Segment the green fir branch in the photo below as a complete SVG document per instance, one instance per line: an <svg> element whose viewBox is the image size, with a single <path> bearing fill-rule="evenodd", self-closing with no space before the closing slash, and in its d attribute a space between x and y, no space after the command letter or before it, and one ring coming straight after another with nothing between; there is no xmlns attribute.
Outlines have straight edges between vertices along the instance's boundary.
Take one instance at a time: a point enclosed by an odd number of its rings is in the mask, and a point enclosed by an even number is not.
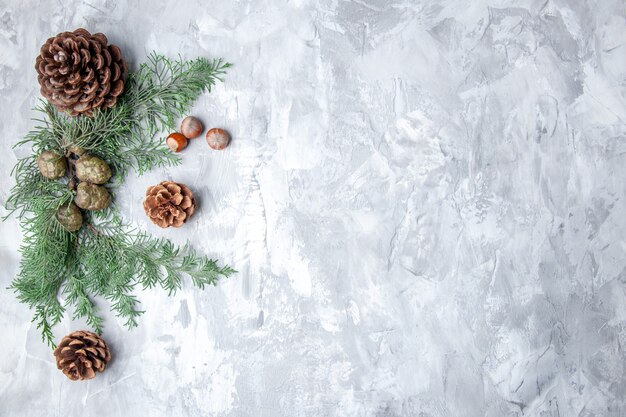
<svg viewBox="0 0 626 417"><path fill-rule="evenodd" d="M228 266L219 267L216 260L198 254L188 246L180 248L165 239L157 239L124 223L115 205L97 212L83 212L83 227L77 232L67 232L56 218L57 208L72 201L75 193L69 186L69 179L49 180L40 175L37 165L37 155L48 149L66 155L70 146L78 146L105 160L113 169L114 177L108 185L111 192L132 172L143 173L154 168L179 164L181 160L165 146L161 133L173 129L176 119L188 112L199 96L221 80L230 64L217 60L198 59L191 61L171 60L153 53L145 64L127 77L124 94L113 108L95 111L92 117L73 117L60 113L50 104L43 101L34 109L38 114L35 128L14 146L31 146L33 155L19 160L12 173L17 182L6 201L7 217L14 215L19 219L24 235L21 251L20 270L11 285L19 301L34 309L33 319L45 342L54 347L53 327L62 319L66 309L71 309L73 319L84 319L93 330L101 334L104 322L94 300L100 297L109 301L111 310L130 328L137 326L137 319L142 313L134 291L138 286L145 289L159 286L171 295L181 288L184 277L188 276L194 285L202 289L207 285L215 285L220 278L226 278L237 271Z"/></svg>
<svg viewBox="0 0 626 417"><path fill-rule="evenodd" d="M54 210L39 210L30 217L23 218L22 225L24 235L21 251L22 257L18 274L10 286L16 293L19 301L36 310L33 319L42 334L42 339L49 345L54 347L54 340L51 329L62 319L65 310L58 300L59 290L68 268L68 260L72 253L76 239L75 235L66 231L57 221Z"/></svg>

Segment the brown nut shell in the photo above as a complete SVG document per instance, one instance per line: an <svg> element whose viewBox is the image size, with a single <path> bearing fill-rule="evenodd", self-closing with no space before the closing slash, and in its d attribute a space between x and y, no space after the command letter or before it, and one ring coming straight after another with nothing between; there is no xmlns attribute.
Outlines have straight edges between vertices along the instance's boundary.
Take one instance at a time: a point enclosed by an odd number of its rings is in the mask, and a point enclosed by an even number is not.
<svg viewBox="0 0 626 417"><path fill-rule="evenodd" d="M229 144L231 139L229 134L225 130L218 128L212 128L207 132L206 136L206 140L208 144L212 149L217 150L222 150L226 148Z"/></svg>
<svg viewBox="0 0 626 417"><path fill-rule="evenodd" d="M188 139L192 139L196 138L201 135L204 128L200 120L193 116L189 116L182 120L180 129L181 133Z"/></svg>
<svg viewBox="0 0 626 417"><path fill-rule="evenodd" d="M174 152L179 152L183 150L188 144L188 139L181 133L176 132L171 134L167 137L166 142L167 146Z"/></svg>

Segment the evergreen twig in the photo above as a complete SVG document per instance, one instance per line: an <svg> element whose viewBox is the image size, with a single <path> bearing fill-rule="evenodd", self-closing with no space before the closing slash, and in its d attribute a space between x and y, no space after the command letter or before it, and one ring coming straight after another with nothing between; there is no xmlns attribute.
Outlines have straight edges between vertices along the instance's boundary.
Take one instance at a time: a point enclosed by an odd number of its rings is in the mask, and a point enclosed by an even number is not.
<svg viewBox="0 0 626 417"><path fill-rule="evenodd" d="M237 271L228 266L219 267L216 261L198 254L188 246L181 248L164 239L156 239L125 224L114 207L86 215L83 226L78 232L68 233L56 219L55 213L60 206L72 200L75 193L68 185L67 179L59 181L46 179L39 174L35 156L48 149L65 154L69 146L78 146L105 160L115 170L114 184L119 184L129 172L136 171L140 174L156 167L180 164L180 160L155 135L165 130L173 129L175 120L185 114L203 91L208 91L225 73L230 64L217 60L197 59L192 61L170 60L154 53L149 56L149 61L128 77L124 94L114 108L94 112L92 117L71 117L60 113L50 104L44 101L34 109L43 115L35 121L39 124L15 146L30 145L34 154L18 161L12 173L16 182L6 202L7 211L18 218L24 232L20 270L11 285L19 300L35 310L33 321L41 332L43 340L54 347L53 327L62 319L66 308L73 308L73 319L83 318L98 333L102 333L103 321L93 300L100 296L109 301L112 309L129 328L135 327L142 312L132 291L139 285L144 288L159 286L171 294L181 287L185 274L199 288L215 284L219 278L225 278Z"/></svg>

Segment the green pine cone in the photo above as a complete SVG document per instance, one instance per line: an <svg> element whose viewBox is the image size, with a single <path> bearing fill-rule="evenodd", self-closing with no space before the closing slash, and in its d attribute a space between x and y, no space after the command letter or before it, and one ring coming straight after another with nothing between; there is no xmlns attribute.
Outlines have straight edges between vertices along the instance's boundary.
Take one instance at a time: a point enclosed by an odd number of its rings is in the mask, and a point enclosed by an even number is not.
<svg viewBox="0 0 626 417"><path fill-rule="evenodd" d="M78 185L75 199L74 201L77 206L85 210L100 210L109 206L111 201L111 196L105 187L85 182L83 182Z"/></svg>
<svg viewBox="0 0 626 417"><path fill-rule="evenodd" d="M81 156L86 153L86 149L83 148L78 146L72 145L71 145L66 149L70 152L77 156Z"/></svg>
<svg viewBox="0 0 626 417"><path fill-rule="evenodd" d="M81 227L83 222L83 218L81 213L78 207L73 203L69 203L71 204L61 206L56 213L56 217L59 222L67 231L72 232L79 230Z"/></svg>
<svg viewBox="0 0 626 417"><path fill-rule="evenodd" d="M50 179L56 179L60 178L64 176L66 172L67 166L65 157L62 156L52 151L43 151L39 156L37 160L37 164L40 172L43 177Z"/></svg>
<svg viewBox="0 0 626 417"><path fill-rule="evenodd" d="M79 180L89 182L95 184L104 184L111 178L112 174L110 167L106 163L105 161L95 156L89 155L83 155L77 160L75 165L76 171L76 175Z"/></svg>

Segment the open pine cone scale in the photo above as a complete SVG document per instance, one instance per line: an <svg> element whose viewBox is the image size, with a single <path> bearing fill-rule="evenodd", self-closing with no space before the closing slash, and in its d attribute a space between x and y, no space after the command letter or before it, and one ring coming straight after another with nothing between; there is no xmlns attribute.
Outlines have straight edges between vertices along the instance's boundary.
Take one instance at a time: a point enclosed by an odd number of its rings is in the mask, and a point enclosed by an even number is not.
<svg viewBox="0 0 626 417"><path fill-rule="evenodd" d="M149 187L146 192L146 198L143 204L146 213L153 223L163 228L171 226L176 227L182 226L193 214L195 210L195 200L192 192L186 185L168 181L164 181L157 185Z"/></svg>
<svg viewBox="0 0 626 417"><path fill-rule="evenodd" d="M57 347L54 352L58 369L62 370L67 377L72 380L85 380L94 378L97 372L103 372L111 358L110 351L103 339L96 334L88 331L76 331L63 338L61 342Z"/></svg>
<svg viewBox="0 0 626 417"><path fill-rule="evenodd" d="M81 28L71 32L63 32L52 38L48 39L41 49L35 65L41 89L41 94L60 110L69 112L73 117L81 114L92 115L94 109L112 107L124 90L124 80L127 71L127 67L120 50L116 45L108 45L108 40L104 34L98 33L92 35L86 30Z"/></svg>

